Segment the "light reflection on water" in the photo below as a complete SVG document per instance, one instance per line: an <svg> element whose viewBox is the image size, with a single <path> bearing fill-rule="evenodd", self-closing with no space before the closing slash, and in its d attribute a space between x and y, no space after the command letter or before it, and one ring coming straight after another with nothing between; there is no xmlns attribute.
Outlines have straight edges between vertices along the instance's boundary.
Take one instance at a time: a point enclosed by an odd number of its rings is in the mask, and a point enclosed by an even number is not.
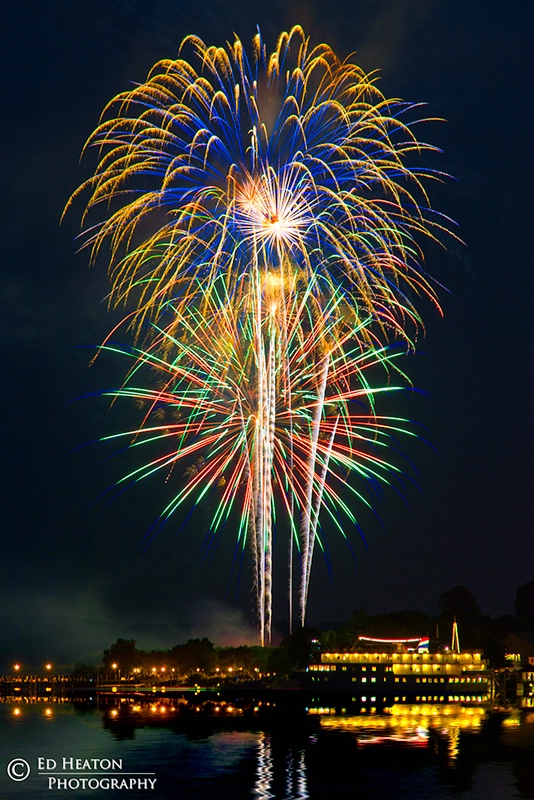
<svg viewBox="0 0 534 800"><path fill-rule="evenodd" d="M270 791L273 775L273 770L270 737L264 733L260 733L257 751L257 759L256 778L253 791L254 796L262 800L266 800L273 797Z"/></svg>
<svg viewBox="0 0 534 800"><path fill-rule="evenodd" d="M257 748L257 760L256 777L251 796L259 800L267 800L282 797L288 800L308 800L309 796L307 789L305 753L305 748L296 751L291 750L286 753L284 771L285 783L283 795L278 794L275 777L274 759L272 749L272 733L260 732Z"/></svg>
<svg viewBox="0 0 534 800"><path fill-rule="evenodd" d="M449 763L453 764L459 753L459 739L461 730L478 730L487 716L486 710L479 706L463 707L459 704L452 705L396 704L390 708L388 714L374 715L346 715L321 717L321 727L328 730L354 731L359 745L384 744L393 742L414 747L428 747L431 731L448 743Z"/></svg>
<svg viewBox="0 0 534 800"><path fill-rule="evenodd" d="M345 797L410 800L516 800L534 797L534 716L533 712L487 713L482 707L394 705L386 714L309 714L305 716L246 718L233 706L224 717L200 711L188 717L174 700L109 704L98 708L92 703L53 702L50 697L47 702L23 701L0 703L0 797L27 800L43 795L52 800L66 797L66 792L47 788L45 777L37 774L37 757L47 757L59 761L64 757L122 759L124 772L138 770L156 773L158 790L148 796L186 800L328 800ZM24 758L32 765L32 776L25 782L9 781L5 766L15 757ZM124 790L80 790L67 792L70 796L122 798ZM127 790L127 797L147 797L146 789Z"/></svg>

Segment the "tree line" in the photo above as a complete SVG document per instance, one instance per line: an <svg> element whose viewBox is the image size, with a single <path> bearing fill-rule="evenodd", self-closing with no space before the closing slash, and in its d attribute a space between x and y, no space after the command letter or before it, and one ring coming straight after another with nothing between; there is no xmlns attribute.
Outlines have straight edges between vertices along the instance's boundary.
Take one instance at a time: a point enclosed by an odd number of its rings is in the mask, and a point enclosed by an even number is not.
<svg viewBox="0 0 534 800"><path fill-rule="evenodd" d="M456 586L440 595L438 601L439 615L434 617L416 610L404 610L383 614L370 614L362 609L355 609L343 624L327 630L311 626L299 629L285 638L275 647L246 646L228 647L217 647L207 638L190 639L167 650L138 651L136 640L119 639L103 652L101 669L108 675L124 679L133 675L151 676L155 680L194 680L200 684L210 677L217 680L259 680L267 676L286 674L303 667L320 652L340 652L352 650L361 635L389 638L397 637L428 636L446 644L450 643L453 620L459 624L461 649L482 651L494 666L504 666L503 638L510 631L534 631L534 580L516 589L515 614L491 618L482 613L473 593L466 586ZM77 674L97 673L97 668L79 664L74 668Z"/></svg>

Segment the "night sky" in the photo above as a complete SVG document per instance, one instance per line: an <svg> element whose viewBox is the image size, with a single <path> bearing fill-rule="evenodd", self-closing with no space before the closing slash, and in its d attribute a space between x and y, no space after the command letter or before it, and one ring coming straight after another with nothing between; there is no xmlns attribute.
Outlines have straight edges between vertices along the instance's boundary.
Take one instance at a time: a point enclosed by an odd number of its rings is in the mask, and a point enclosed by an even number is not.
<svg viewBox="0 0 534 800"><path fill-rule="evenodd" d="M96 440L132 423L127 406L111 409L100 391L120 385L125 364L111 357L88 363L117 316L107 312L105 266L89 270L87 252L78 252L79 206L60 227L60 214L71 192L91 174L92 158L79 161L80 151L106 102L132 82L141 82L157 59L174 57L182 37L195 32L209 43L221 44L235 32L248 44L258 23L269 46L291 25L301 23L315 44L325 40L342 56L354 51L362 68L381 70L381 89L387 96L428 102L428 114L448 121L430 124L418 134L445 150L435 165L456 178L432 191L433 206L455 218L466 247L453 245L448 254L429 249L427 268L442 284L443 320L429 305L421 309L427 330L418 352L403 364L418 390L403 397L400 412L418 423L422 441L403 444L407 476L403 496L386 490L376 501L377 516L361 512L365 543L357 532L348 531L353 553L336 535L329 536L329 565L317 553L308 610L309 623L341 622L358 606L372 613L410 608L436 614L439 594L461 583L472 589L484 614L512 614L516 588L534 578L534 543L528 526L532 488L532 293L531 112L532 86L529 80L529 4L474 0L319 0L307 2L242 2L182 2L178 0L55 0L21 2L4 11L2 29L2 190L1 277L3 360L0 673L16 658L23 662L92 660L119 635L137 639L139 647L169 647L194 635L208 635L217 645L255 641L250 565L232 573L235 536L226 528L220 542L205 552L206 508L186 524L177 516L150 541L145 535L165 504L167 487L157 480L134 488L112 500L106 491L123 475L132 456L115 457ZM285 541L278 542L275 619L285 622Z"/></svg>

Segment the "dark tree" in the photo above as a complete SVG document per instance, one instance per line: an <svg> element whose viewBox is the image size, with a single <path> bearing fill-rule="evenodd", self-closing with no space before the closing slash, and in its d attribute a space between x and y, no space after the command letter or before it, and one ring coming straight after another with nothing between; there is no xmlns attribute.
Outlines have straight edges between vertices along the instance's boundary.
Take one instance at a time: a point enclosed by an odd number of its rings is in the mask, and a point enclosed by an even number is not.
<svg viewBox="0 0 534 800"><path fill-rule="evenodd" d="M349 650L356 646L359 635L370 635L370 623L371 617L365 610L359 608L354 610L340 632L338 632L338 641L341 649Z"/></svg>
<svg viewBox="0 0 534 800"><path fill-rule="evenodd" d="M515 607L515 622L518 630L530 631L534 631L534 581L530 581L525 584L517 588L516 592Z"/></svg>
<svg viewBox="0 0 534 800"><path fill-rule="evenodd" d="M320 633L319 629L311 627L303 627L291 634L282 641L279 647L274 649L269 657L268 664L268 670L279 673L283 672L286 673L296 669L304 668L319 651L320 647L319 642Z"/></svg>
<svg viewBox="0 0 534 800"><path fill-rule="evenodd" d="M111 670L114 663L123 675L129 674L137 665L140 659L140 655L136 648L136 641L119 638L109 649L104 650L103 656L102 660L106 669Z"/></svg>
<svg viewBox="0 0 534 800"><path fill-rule="evenodd" d="M177 669L183 673L192 673L198 670L208 673L213 670L217 657L215 652L213 643L205 637L201 639L190 639L185 644L177 645L173 648L170 655L172 663L175 664Z"/></svg>
<svg viewBox="0 0 534 800"><path fill-rule="evenodd" d="M476 625L480 620L482 615L474 595L466 586L457 586L439 595L438 604L442 618L448 622L452 622L455 618L458 624L469 626Z"/></svg>
<svg viewBox="0 0 534 800"><path fill-rule="evenodd" d="M259 646L248 646L244 645L235 647L216 648L217 662L217 666L223 670L227 670L230 667L235 670L240 670L251 677L255 677L255 671L266 673L268 658L272 649Z"/></svg>

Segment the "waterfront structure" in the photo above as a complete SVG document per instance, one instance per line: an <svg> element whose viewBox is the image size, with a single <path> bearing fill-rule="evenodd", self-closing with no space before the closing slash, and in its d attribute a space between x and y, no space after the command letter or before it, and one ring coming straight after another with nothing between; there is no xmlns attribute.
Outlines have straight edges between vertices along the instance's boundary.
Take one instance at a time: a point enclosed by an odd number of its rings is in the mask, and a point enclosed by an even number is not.
<svg viewBox="0 0 534 800"><path fill-rule="evenodd" d="M508 664L515 667L520 666L526 666L534 667L534 631L529 631L525 632L509 632L502 642L505 650L505 657Z"/></svg>
<svg viewBox="0 0 534 800"><path fill-rule="evenodd" d="M506 699L510 698L519 707L534 708L534 630L525 632L511 632L502 640L505 648L506 669L501 671L503 675L504 695Z"/></svg>
<svg viewBox="0 0 534 800"><path fill-rule="evenodd" d="M357 696L372 695L377 701L410 702L487 702L491 695L491 674L487 662L479 652L465 652L436 646L431 648L428 638L400 639L379 639L368 637L359 637L357 647L351 652L321 653L319 662L309 664L307 671L307 686L322 693L333 691L351 693Z"/></svg>

